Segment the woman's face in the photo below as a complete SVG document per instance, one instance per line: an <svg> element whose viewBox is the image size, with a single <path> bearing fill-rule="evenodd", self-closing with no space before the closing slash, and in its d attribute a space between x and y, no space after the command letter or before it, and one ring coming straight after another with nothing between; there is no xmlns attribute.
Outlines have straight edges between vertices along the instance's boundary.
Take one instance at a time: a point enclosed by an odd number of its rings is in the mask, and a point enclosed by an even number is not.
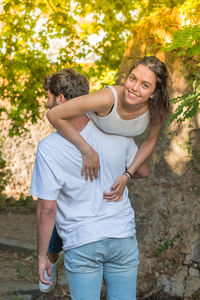
<svg viewBox="0 0 200 300"><path fill-rule="evenodd" d="M141 64L132 70L128 78L125 83L125 102L130 105L142 104L146 102L149 98L150 97L154 97L154 93L156 85L156 77L153 71L152 71L146 66Z"/></svg>

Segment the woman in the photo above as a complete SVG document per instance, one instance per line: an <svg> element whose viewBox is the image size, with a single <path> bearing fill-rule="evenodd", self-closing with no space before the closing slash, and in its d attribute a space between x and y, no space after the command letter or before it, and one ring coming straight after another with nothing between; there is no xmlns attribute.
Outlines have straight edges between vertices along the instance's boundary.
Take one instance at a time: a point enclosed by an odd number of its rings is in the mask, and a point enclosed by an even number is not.
<svg viewBox="0 0 200 300"><path fill-rule="evenodd" d="M125 187L128 181L147 158L150 156L154 149L163 123L170 111L170 106L168 90L168 73L165 64L157 58L153 56L147 56L134 63L129 72L129 75L123 87L118 85L111 87L109 86L93 94L86 95L73 99L51 109L46 115L51 123L59 132L79 149L83 157L83 167L81 173L87 180L89 176L91 180L98 178L99 160L96 152L82 137L73 127L70 123L71 118L87 113L92 121L101 129L107 133L133 137L142 134L147 128L147 136L142 143L130 167L126 170L124 174L120 174L113 185L110 193L105 193L104 197L111 201L119 201L123 193Z"/></svg>

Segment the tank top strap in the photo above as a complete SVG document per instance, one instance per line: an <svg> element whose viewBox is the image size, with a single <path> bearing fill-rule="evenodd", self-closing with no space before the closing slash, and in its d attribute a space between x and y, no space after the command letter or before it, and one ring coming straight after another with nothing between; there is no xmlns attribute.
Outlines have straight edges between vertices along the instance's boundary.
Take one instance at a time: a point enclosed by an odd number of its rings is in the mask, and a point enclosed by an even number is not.
<svg viewBox="0 0 200 300"><path fill-rule="evenodd" d="M114 87L109 85L105 86L109 88L110 88L114 96L114 101L115 99L114 103L113 108L112 110L116 111L117 107L118 98L117 93Z"/></svg>

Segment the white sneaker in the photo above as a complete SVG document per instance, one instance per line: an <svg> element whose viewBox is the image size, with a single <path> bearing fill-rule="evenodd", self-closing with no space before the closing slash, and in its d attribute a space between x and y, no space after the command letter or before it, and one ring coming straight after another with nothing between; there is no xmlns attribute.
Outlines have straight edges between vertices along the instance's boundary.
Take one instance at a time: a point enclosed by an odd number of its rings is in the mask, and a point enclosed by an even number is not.
<svg viewBox="0 0 200 300"><path fill-rule="evenodd" d="M63 252L60 252L57 261L54 263L50 263L51 275L52 276L48 276L47 272L45 270L44 275L45 279L53 283L52 284L52 285L45 284L40 281L39 282L39 287L40 291L44 293L48 293L53 290L57 282L58 272L58 270L61 266L63 264L64 254Z"/></svg>

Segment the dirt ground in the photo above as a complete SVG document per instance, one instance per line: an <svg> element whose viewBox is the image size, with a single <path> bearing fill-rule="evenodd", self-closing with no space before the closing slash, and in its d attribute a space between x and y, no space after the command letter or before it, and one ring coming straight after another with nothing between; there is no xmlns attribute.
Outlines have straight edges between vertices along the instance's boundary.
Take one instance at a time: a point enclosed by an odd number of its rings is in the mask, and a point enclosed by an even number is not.
<svg viewBox="0 0 200 300"><path fill-rule="evenodd" d="M50 294L43 294L39 292L38 287L37 265L36 254L36 221L35 217L36 207L36 201L23 201L17 202L7 201L6 203L0 204L0 299L5 300L9 299L16 300L23 300L27 299L36 300L65 300L70 299L68 288L65 279L65 273L64 266L59 272L59 278L57 287ZM179 297L169 297L161 291L156 289L144 295L138 296L137 300L181 300ZM106 299L105 296L104 287L103 286L102 291L101 300ZM196 296L195 300L200 300L200 295Z"/></svg>

